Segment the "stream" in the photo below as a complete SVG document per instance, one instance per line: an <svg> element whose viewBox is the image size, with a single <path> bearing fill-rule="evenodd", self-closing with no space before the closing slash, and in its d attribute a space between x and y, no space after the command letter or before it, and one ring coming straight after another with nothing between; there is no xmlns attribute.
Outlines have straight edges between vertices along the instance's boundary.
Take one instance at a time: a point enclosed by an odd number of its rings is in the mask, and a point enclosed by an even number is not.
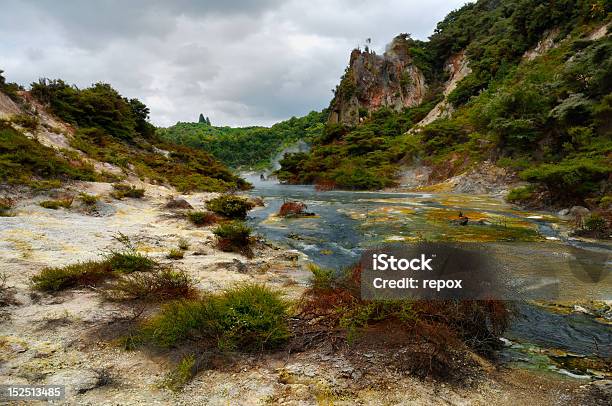
<svg viewBox="0 0 612 406"><path fill-rule="evenodd" d="M499 356L508 363L529 368L539 368L585 379L607 374L598 370L597 363L575 362L612 356L612 286L611 263L612 243L578 241L563 236L562 230L569 225L550 213L520 211L498 199L486 196L452 194L338 191L318 192L309 185L281 185L274 181L261 181L258 176L245 175L246 179L255 186L250 195L263 197L267 206L250 212L249 222L256 232L270 240L301 252L311 261L325 267L339 269L356 263L365 249L387 242L416 241L453 241L485 243L497 249L513 278L533 274L537 262L537 275L543 280L554 280L560 301L575 302L579 299L607 300L598 315L593 312L573 304L554 307L547 304L536 305L531 302L513 302L514 314L511 325L504 338L505 347ZM315 216L289 219L280 218L275 215L285 200L303 201ZM597 258L595 269L572 266L572 257L584 259ZM471 220L467 226L455 226L451 221L460 212Z"/></svg>

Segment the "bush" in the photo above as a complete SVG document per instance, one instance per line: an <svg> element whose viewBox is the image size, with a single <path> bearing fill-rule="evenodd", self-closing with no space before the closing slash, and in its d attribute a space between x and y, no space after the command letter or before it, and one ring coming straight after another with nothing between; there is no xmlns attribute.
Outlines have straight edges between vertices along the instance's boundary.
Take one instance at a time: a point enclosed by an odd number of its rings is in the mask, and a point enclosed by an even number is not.
<svg viewBox="0 0 612 406"><path fill-rule="evenodd" d="M121 276L106 292L107 297L113 300L142 300L156 302L185 298L195 298L197 295L193 280L183 271L179 271L168 268L163 268L153 272L134 273L129 275Z"/></svg>
<svg viewBox="0 0 612 406"><path fill-rule="evenodd" d="M132 250L126 250L124 251L113 252L107 256L107 260L113 271L118 273L127 274L135 272L146 272L154 270L158 265L156 261L146 255L137 252Z"/></svg>
<svg viewBox="0 0 612 406"><path fill-rule="evenodd" d="M189 249L189 241L183 238L180 238L178 242L178 248L181 250L185 251Z"/></svg>
<svg viewBox="0 0 612 406"><path fill-rule="evenodd" d="M218 247L224 251L230 251L243 252L248 246L250 242L250 235L252 230L241 221L234 221L222 224L213 230L213 234L217 236Z"/></svg>
<svg viewBox="0 0 612 406"><path fill-rule="evenodd" d="M218 221L218 216L211 212L199 211L192 211L187 214L187 217L192 224L199 226L204 226L213 224Z"/></svg>
<svg viewBox="0 0 612 406"><path fill-rule="evenodd" d="M319 289L326 290L332 288L332 284L334 280L334 270L322 268L315 264L311 263L308 266L308 267L312 274L313 278L313 282L312 284L314 289Z"/></svg>
<svg viewBox="0 0 612 406"><path fill-rule="evenodd" d="M97 203L98 199L98 197L94 195L90 195L86 193L80 193L79 195L79 199L80 199L82 203L88 206L93 206Z"/></svg>
<svg viewBox="0 0 612 406"><path fill-rule="evenodd" d="M54 292L80 286L94 285L104 280L113 276L111 267L109 261L88 261L61 267L48 267L44 268L36 275L32 277L33 288L41 291Z"/></svg>
<svg viewBox="0 0 612 406"><path fill-rule="evenodd" d="M543 164L537 167L528 169L520 173L520 177L525 180L531 182L539 182L546 186L553 194L557 198L572 196L584 196L594 192L598 189L598 182L607 178L612 171L612 167L608 164L601 160L587 157L578 157L571 159L566 159L558 163Z"/></svg>
<svg viewBox="0 0 612 406"><path fill-rule="evenodd" d="M163 383L164 386L173 391L180 391L195 375L197 371L197 365L195 356L191 354L182 358L181 360L172 371L168 374Z"/></svg>
<svg viewBox="0 0 612 406"><path fill-rule="evenodd" d="M167 255L166 257L169 259L177 260L185 258L184 257L184 252L180 249L171 249Z"/></svg>
<svg viewBox="0 0 612 406"><path fill-rule="evenodd" d="M516 202L527 201L533 197L535 189L532 185L528 185L530 186L521 187L510 190L510 191L506 197L506 200L510 202Z"/></svg>
<svg viewBox="0 0 612 406"><path fill-rule="evenodd" d="M251 204L247 199L233 195L222 195L207 202L206 206L210 210L229 219L245 219L248 211L252 208Z"/></svg>
<svg viewBox="0 0 612 406"><path fill-rule="evenodd" d="M294 216L298 216L304 214L304 210L308 207L304 203L300 202L284 202L279 211L279 216L284 217Z"/></svg>
<svg viewBox="0 0 612 406"><path fill-rule="evenodd" d="M141 198L145 195L145 190L132 185L123 184L119 183L119 184L115 183L113 186L114 190L111 194L111 196L117 199L121 199L125 197L136 198Z"/></svg>
<svg viewBox="0 0 612 406"><path fill-rule="evenodd" d="M199 300L183 300L171 303L163 307L160 313L142 324L137 337L137 341L150 342L162 347L174 347L187 340L196 340L224 350L241 350L245 351L271 349L284 344L290 336L287 320L288 305L281 297L280 293L261 285L247 284L232 288L221 294L211 295Z"/></svg>
<svg viewBox="0 0 612 406"><path fill-rule="evenodd" d="M8 198L0 198L0 217L10 216L11 214L11 210L14 206L14 201Z"/></svg>
<svg viewBox="0 0 612 406"><path fill-rule="evenodd" d="M37 129L39 124L39 120L34 116L27 114L19 114L12 116L10 120L14 123L24 128L32 131Z"/></svg>
<svg viewBox="0 0 612 406"><path fill-rule="evenodd" d="M51 209L56 210L62 207L67 209L71 207L73 200L73 198L67 198L69 199L52 200L48 200L40 202L40 206L47 209Z"/></svg>
<svg viewBox="0 0 612 406"><path fill-rule="evenodd" d="M584 229L591 232L603 235L607 232L608 228L608 224L605 218L601 214L597 213L593 213L588 217L584 221Z"/></svg>

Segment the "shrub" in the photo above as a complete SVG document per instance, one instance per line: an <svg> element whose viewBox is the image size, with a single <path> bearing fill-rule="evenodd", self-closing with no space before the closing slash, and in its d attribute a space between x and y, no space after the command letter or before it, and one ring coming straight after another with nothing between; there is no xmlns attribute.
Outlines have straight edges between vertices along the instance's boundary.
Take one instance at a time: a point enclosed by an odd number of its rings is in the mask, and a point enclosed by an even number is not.
<svg viewBox="0 0 612 406"><path fill-rule="evenodd" d="M114 190L111 194L111 196L117 199L121 199L125 197L136 198L141 198L145 195L145 190L141 188L135 187L137 186L118 183L114 183L113 186Z"/></svg>
<svg viewBox="0 0 612 406"><path fill-rule="evenodd" d="M598 182L607 178L612 171L612 167L608 164L601 160L585 157L578 157L571 159L566 159L557 163L543 164L537 167L528 169L520 173L521 178L530 182L538 182L543 184L558 198L565 196L583 196L598 190Z"/></svg>
<svg viewBox="0 0 612 406"><path fill-rule="evenodd" d="M109 261L86 261L62 267L48 267L44 268L36 275L32 277L33 288L41 291L54 292L74 287L80 286L95 285L101 281L113 276L111 267Z"/></svg>
<svg viewBox="0 0 612 406"><path fill-rule="evenodd" d="M173 391L179 391L194 377L197 372L197 365L195 356L191 354L182 358L176 366L167 376L164 380L163 385L164 386Z"/></svg>
<svg viewBox="0 0 612 406"><path fill-rule="evenodd" d="M322 268L314 263L309 263L308 267L313 277L313 288L316 289L323 289L321 290L331 289L334 278L334 270Z"/></svg>
<svg viewBox="0 0 612 406"><path fill-rule="evenodd" d="M166 257L169 259L177 260L182 259L184 258L184 254L183 250L179 249L171 249L167 255Z"/></svg>
<svg viewBox="0 0 612 406"><path fill-rule="evenodd" d="M241 221L234 221L222 224L213 230L213 234L217 236L218 247L224 251L230 251L243 252L248 246L250 242L250 235L252 230Z"/></svg>
<svg viewBox="0 0 612 406"><path fill-rule="evenodd" d="M188 240L184 238L180 238L178 242L178 247L179 249L184 251L188 250L190 245Z"/></svg>
<svg viewBox="0 0 612 406"><path fill-rule="evenodd" d="M113 271L120 273L127 274L135 272L145 272L154 270L158 265L156 261L144 254L129 250L113 252L106 257Z"/></svg>
<svg viewBox="0 0 612 406"><path fill-rule="evenodd" d="M36 130L39 124L39 120L34 116L26 114L18 114L11 117L11 121L16 124L20 126L29 130Z"/></svg>
<svg viewBox="0 0 612 406"><path fill-rule="evenodd" d="M97 203L98 199L98 197L94 195L90 195L86 193L80 193L79 195L79 199L80 199L82 203L88 206L93 206Z"/></svg>
<svg viewBox="0 0 612 406"><path fill-rule="evenodd" d="M207 296L200 300L182 300L170 303L162 308L160 313L143 323L139 331L138 338L141 342L150 342L162 347L174 347L182 342L195 339L224 350L259 350L275 348L285 343L290 335L287 320L288 305L281 297L280 293L262 285L248 284L235 287L221 294Z"/></svg>
<svg viewBox="0 0 612 406"><path fill-rule="evenodd" d="M14 206L14 203L12 199L6 198L0 198L0 217L9 216L11 215L11 210Z"/></svg>
<svg viewBox="0 0 612 406"><path fill-rule="evenodd" d="M121 276L106 292L107 297L113 300L142 300L156 302L185 298L194 298L198 295L193 281L184 271L176 270L169 268L161 268L160 270L149 272L142 272Z"/></svg>
<svg viewBox="0 0 612 406"><path fill-rule="evenodd" d="M285 217L292 216L298 216L304 214L304 210L308 207L304 203L300 202L284 202L279 211L279 216Z"/></svg>
<svg viewBox="0 0 612 406"><path fill-rule="evenodd" d="M521 187L510 190L510 191L506 197L506 200L510 202L517 202L526 201L533 197L535 189L532 185L528 185L530 186Z"/></svg>
<svg viewBox="0 0 612 406"><path fill-rule="evenodd" d="M192 211L187 214L189 221L195 225L200 226L210 225L216 223L218 220L218 216L211 212L201 211Z"/></svg>
<svg viewBox="0 0 612 406"><path fill-rule="evenodd" d="M588 231L604 235L608 229L608 224L605 218L601 214L597 213L593 213L584 220L584 228Z"/></svg>
<svg viewBox="0 0 612 406"><path fill-rule="evenodd" d="M56 210L60 208L61 207L68 209L72 205L73 199L74 198L67 198L69 199L52 200L48 200L40 202L40 206L47 209L51 209Z"/></svg>
<svg viewBox="0 0 612 406"><path fill-rule="evenodd" d="M233 195L222 195L207 202L207 208L212 211L229 219L242 219L246 218L247 212L252 208L251 204L247 199Z"/></svg>

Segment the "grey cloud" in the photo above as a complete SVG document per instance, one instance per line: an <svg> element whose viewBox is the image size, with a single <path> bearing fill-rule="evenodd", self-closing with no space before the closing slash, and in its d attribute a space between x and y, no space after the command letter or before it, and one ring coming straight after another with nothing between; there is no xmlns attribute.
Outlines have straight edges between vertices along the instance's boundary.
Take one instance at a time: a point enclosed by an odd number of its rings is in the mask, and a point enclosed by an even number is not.
<svg viewBox="0 0 612 406"><path fill-rule="evenodd" d="M90 2L72 0L56 1L4 1L3 8L11 12L0 14L0 67L9 79L26 85L41 76L61 78L82 87L98 81L109 82L127 97L138 97L150 106L152 121L159 125L170 125L178 121L193 121L201 111L217 125L265 125L327 106L332 95L331 90L337 83L347 63L350 50L371 36L375 50L382 51L393 36L401 32L409 32L418 38L426 38L445 14L464 3L459 0L446 1L382 0L378 2L338 0L242 1L127 1L109 0Z"/></svg>

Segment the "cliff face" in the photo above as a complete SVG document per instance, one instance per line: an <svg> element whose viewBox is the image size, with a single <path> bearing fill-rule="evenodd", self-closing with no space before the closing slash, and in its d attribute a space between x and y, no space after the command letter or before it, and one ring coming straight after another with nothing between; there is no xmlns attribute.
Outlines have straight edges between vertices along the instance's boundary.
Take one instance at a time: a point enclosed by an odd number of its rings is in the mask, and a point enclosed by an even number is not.
<svg viewBox="0 0 612 406"><path fill-rule="evenodd" d="M349 65L343 78L330 105L330 122L351 125L357 124L360 118L381 107L388 107L396 111L420 104L424 98L427 88L423 74L412 62L409 46L405 35L399 35L392 41L387 50L382 56L369 51L353 50L350 57Z"/></svg>

